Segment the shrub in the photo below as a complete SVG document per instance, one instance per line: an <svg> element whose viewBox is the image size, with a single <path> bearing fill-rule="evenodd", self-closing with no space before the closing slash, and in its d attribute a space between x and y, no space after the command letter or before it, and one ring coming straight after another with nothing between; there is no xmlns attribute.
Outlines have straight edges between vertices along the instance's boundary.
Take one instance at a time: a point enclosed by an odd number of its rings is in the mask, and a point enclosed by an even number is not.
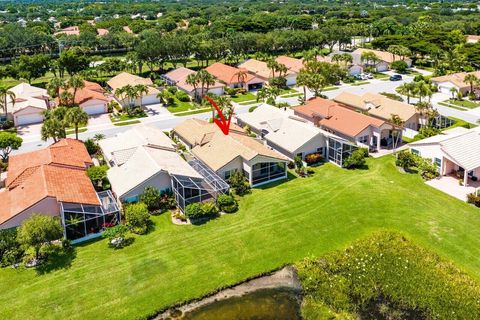
<svg viewBox="0 0 480 320"><path fill-rule="evenodd" d="M237 94L237 90L235 88L231 88L231 87L226 86L225 85L224 90L227 95L234 96L238 95Z"/></svg>
<svg viewBox="0 0 480 320"><path fill-rule="evenodd" d="M149 226L151 222L149 213L147 207L144 203L140 202L139 203L131 204L125 207L125 216L126 224L130 230L134 233L139 234L145 234L148 230Z"/></svg>
<svg viewBox="0 0 480 320"><path fill-rule="evenodd" d="M249 108L248 111L249 113L253 112L257 107L258 109L258 106L253 106Z"/></svg>
<svg viewBox="0 0 480 320"><path fill-rule="evenodd" d="M409 151L402 151L397 154L396 163L397 166L402 168L406 170L408 169L416 166L418 159L416 158L419 158Z"/></svg>
<svg viewBox="0 0 480 320"><path fill-rule="evenodd" d="M267 104L274 106L276 105L276 102L274 98L273 97L269 97L266 101Z"/></svg>
<svg viewBox="0 0 480 320"><path fill-rule="evenodd" d="M433 127L422 127L417 135L413 136L415 141L423 139L437 135L441 133L442 132L438 129Z"/></svg>
<svg viewBox="0 0 480 320"><path fill-rule="evenodd" d="M84 141L84 144L86 148L89 155L93 155L97 153L99 151L99 147L97 143L92 139L88 139Z"/></svg>
<svg viewBox="0 0 480 320"><path fill-rule="evenodd" d="M57 240L63 237L63 232L62 227L58 218L39 214L34 214L27 219L23 221L18 230L17 240L25 249L28 248L33 247L35 254L35 259L38 260L39 258L40 249L52 241Z"/></svg>
<svg viewBox="0 0 480 320"><path fill-rule="evenodd" d="M365 158L368 157L368 150L365 148L360 148L355 150L354 150L350 156L345 159L343 165L344 167L349 169L358 168L365 166Z"/></svg>
<svg viewBox="0 0 480 320"><path fill-rule="evenodd" d="M354 319L480 319L480 305L478 301L480 287L477 281L454 265L428 250L414 244L401 235L393 232L378 232L365 239L357 241L344 250L325 255L318 259L308 258L297 264L298 275L304 291L305 304L302 312L313 313L322 309L332 310L335 314L348 313L343 318ZM378 315L385 306L389 307L389 314L397 313L397 317L389 317Z"/></svg>
<svg viewBox="0 0 480 320"><path fill-rule="evenodd" d="M222 194L217 198L217 202L220 209L222 211L226 213L232 213L237 211L238 209L238 204L234 198L233 196Z"/></svg>
<svg viewBox="0 0 480 320"><path fill-rule="evenodd" d="M149 211L152 211L160 209L160 203L161 195L160 191L156 188L151 186L147 187L146 187L140 197L140 201L144 203L147 207Z"/></svg>
<svg viewBox="0 0 480 320"><path fill-rule="evenodd" d="M234 193L240 196L242 196L250 192L250 185L248 181L242 172L238 171L234 171L230 176L231 177L227 180L231 188Z"/></svg>
<svg viewBox="0 0 480 320"><path fill-rule="evenodd" d="M184 102L188 102L190 101L190 97L186 92L178 90L175 94L175 96L179 101Z"/></svg>
<svg viewBox="0 0 480 320"><path fill-rule="evenodd" d="M126 233L127 234L128 230L127 226L121 224L113 227L107 228L104 231L102 236L110 241L109 242L109 246L116 248L119 248L123 246L125 238Z"/></svg>
<svg viewBox="0 0 480 320"><path fill-rule="evenodd" d="M474 193L469 193L467 196L467 203L469 203L473 204L478 207L480 207L480 196L479 196Z"/></svg>
<svg viewBox="0 0 480 320"><path fill-rule="evenodd" d="M176 93L178 90L179 89L175 86L168 86L167 89L170 93L175 94L176 94Z"/></svg>
<svg viewBox="0 0 480 320"><path fill-rule="evenodd" d="M121 105L116 102L116 101L113 100L111 101L107 104L107 110L109 113L113 112L114 109L118 111L121 111L122 109Z"/></svg>
<svg viewBox="0 0 480 320"><path fill-rule="evenodd" d="M203 209L201 204L199 203L193 203L188 205L187 205L185 209L185 215L190 219L195 219L202 218L204 215Z"/></svg>
<svg viewBox="0 0 480 320"><path fill-rule="evenodd" d="M93 166L88 168L87 170L87 174L97 189L105 189L104 187L108 186L109 185L107 177L107 172L108 168L105 164L100 166Z"/></svg>
<svg viewBox="0 0 480 320"><path fill-rule="evenodd" d="M285 77L275 77L271 79L270 78L269 84L274 87L281 88L286 88L287 86L287 81Z"/></svg>
<svg viewBox="0 0 480 320"><path fill-rule="evenodd" d="M317 164L318 163L322 161L323 161L323 156L320 154L322 153L310 153L312 154L307 154L305 158L305 162L309 165Z"/></svg>
<svg viewBox="0 0 480 320"><path fill-rule="evenodd" d="M288 168L292 170L293 169L295 168L295 163L293 161L289 161L287 165Z"/></svg>
<svg viewBox="0 0 480 320"><path fill-rule="evenodd" d="M17 240L17 229L7 229L5 230L0 230L0 266L4 267L15 264L20 261L24 253L21 247L19 242Z"/></svg>
<svg viewBox="0 0 480 320"><path fill-rule="evenodd" d="M423 179L428 180L430 180L435 178L439 175L437 165L433 164L431 159L426 159L418 157L417 164L417 166Z"/></svg>
<svg viewBox="0 0 480 320"><path fill-rule="evenodd" d="M391 68L392 69L399 73L405 73L408 67L407 63L405 61L401 60L397 60L397 61L392 62L390 66Z"/></svg>
<svg viewBox="0 0 480 320"><path fill-rule="evenodd" d="M219 210L217 207L215 202L213 201L207 201L201 204L201 205L204 217L212 217L218 215L219 211Z"/></svg>
<svg viewBox="0 0 480 320"><path fill-rule="evenodd" d="M380 94L387 97L387 98L391 98L390 99L402 102L405 100L400 96L396 94L385 92L381 92Z"/></svg>

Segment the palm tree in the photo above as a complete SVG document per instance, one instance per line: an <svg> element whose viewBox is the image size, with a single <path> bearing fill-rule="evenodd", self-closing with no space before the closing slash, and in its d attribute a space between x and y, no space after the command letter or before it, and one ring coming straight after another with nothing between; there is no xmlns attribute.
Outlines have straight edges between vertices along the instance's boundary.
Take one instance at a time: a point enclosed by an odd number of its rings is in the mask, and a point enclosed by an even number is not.
<svg viewBox="0 0 480 320"><path fill-rule="evenodd" d="M50 138L51 138L56 142L61 138L65 138L66 134L63 123L55 117L50 117L43 122L41 129L41 136L42 140L46 141Z"/></svg>
<svg viewBox="0 0 480 320"><path fill-rule="evenodd" d="M71 106L75 105L75 100L77 92L79 89L83 89L85 87L85 83L83 78L82 77L78 75L74 75L68 80L67 84L69 88L73 89L72 97L72 101Z"/></svg>
<svg viewBox="0 0 480 320"><path fill-rule="evenodd" d="M458 89L454 87L451 87L453 88L449 88L451 89L449 90L452 95L452 99L455 100L456 97L458 92Z"/></svg>
<svg viewBox="0 0 480 320"><path fill-rule="evenodd" d="M1 107L4 111L5 118L7 118L8 108L8 98L11 100L12 104L15 104L15 99L16 97L14 92L4 87L0 87L0 105Z"/></svg>
<svg viewBox="0 0 480 320"><path fill-rule="evenodd" d="M80 124L84 124L88 122L88 115L82 108L78 107L72 107L74 108L69 108L65 116L65 122L71 125L73 124L75 129L75 136L78 141L78 128Z"/></svg>
<svg viewBox="0 0 480 320"><path fill-rule="evenodd" d="M134 86L134 90L138 93L140 100L140 105L142 105L142 100L144 95L148 94L149 90L149 89L146 85L140 84Z"/></svg>
<svg viewBox="0 0 480 320"><path fill-rule="evenodd" d="M397 115L396 114L392 114L389 122L392 124L392 136L396 130L397 134L394 136L393 147L393 154L395 154L398 144L400 136L401 130L403 129L404 123L402 119Z"/></svg>
<svg viewBox="0 0 480 320"><path fill-rule="evenodd" d="M267 97L267 88L265 87L262 88L257 91L257 102L261 101L264 102Z"/></svg>
<svg viewBox="0 0 480 320"><path fill-rule="evenodd" d="M206 92L208 92L210 87L211 86L215 84L215 77L209 73L205 70L201 70L197 72L197 76L200 83L201 91L201 98L202 96L202 99Z"/></svg>
<svg viewBox="0 0 480 320"><path fill-rule="evenodd" d="M50 80L47 86L47 90L49 95L52 97L59 97L60 95L60 89L65 86L65 82L63 79L56 77Z"/></svg>
<svg viewBox="0 0 480 320"><path fill-rule="evenodd" d="M297 85L303 87L303 102L305 102L307 98L307 94L306 89L309 83L310 74L305 70L303 69L301 69L297 77Z"/></svg>
<svg viewBox="0 0 480 320"><path fill-rule="evenodd" d="M197 90L199 83L200 85L200 80L198 74L199 73L193 73L188 75L185 81L186 83L187 84L192 86L194 90L194 94L195 98L197 101L198 103L198 97Z"/></svg>
<svg viewBox="0 0 480 320"><path fill-rule="evenodd" d="M239 70L239 71L234 74L234 75L237 79L237 81L243 89L245 84L247 76L247 72L243 70Z"/></svg>
<svg viewBox="0 0 480 320"><path fill-rule="evenodd" d="M409 83L405 83L403 84L397 88L397 91L398 93L407 97L407 103L410 104L411 88Z"/></svg>
<svg viewBox="0 0 480 320"><path fill-rule="evenodd" d="M227 96L223 95L224 96L219 96L216 100L217 105L220 109L227 120L233 115L234 111L231 101L231 98ZM214 117L215 115L213 112L212 116Z"/></svg>
<svg viewBox="0 0 480 320"><path fill-rule="evenodd" d="M105 135L101 133L98 133L94 135L93 140L97 142L101 140L105 139Z"/></svg>
<svg viewBox="0 0 480 320"><path fill-rule="evenodd" d="M267 62L267 67L271 70L272 74L272 78L275 78L275 73L277 70L279 64L278 63L274 58L270 58Z"/></svg>
<svg viewBox="0 0 480 320"><path fill-rule="evenodd" d="M470 73L466 75L464 79L464 82L469 84L470 86L470 93L473 93L473 86L479 82L479 80L474 74Z"/></svg>

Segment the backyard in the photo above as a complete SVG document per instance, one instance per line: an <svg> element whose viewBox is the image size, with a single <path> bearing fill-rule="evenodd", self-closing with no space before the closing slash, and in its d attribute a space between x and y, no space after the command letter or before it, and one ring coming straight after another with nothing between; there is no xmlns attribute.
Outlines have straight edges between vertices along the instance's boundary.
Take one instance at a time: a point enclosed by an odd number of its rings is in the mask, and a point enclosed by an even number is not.
<svg viewBox="0 0 480 320"><path fill-rule="evenodd" d="M419 176L401 173L394 165L393 157L387 157L368 160L369 170L348 171L329 164L315 168L314 177L298 178L291 176L289 181L257 189L240 201L240 209L236 214L226 215L199 226L173 226L167 214L154 217L155 229L147 235L135 237L133 244L121 250L110 250L104 240L76 247L74 254L62 258L38 271L7 268L0 270L0 319L48 318L93 319L100 317L107 319L125 319L144 318L171 304L201 296L220 288L299 260L307 256L317 256L346 246L354 240L377 229L396 229L408 234L413 240L452 261L475 278L480 279L480 210L425 185Z"/></svg>

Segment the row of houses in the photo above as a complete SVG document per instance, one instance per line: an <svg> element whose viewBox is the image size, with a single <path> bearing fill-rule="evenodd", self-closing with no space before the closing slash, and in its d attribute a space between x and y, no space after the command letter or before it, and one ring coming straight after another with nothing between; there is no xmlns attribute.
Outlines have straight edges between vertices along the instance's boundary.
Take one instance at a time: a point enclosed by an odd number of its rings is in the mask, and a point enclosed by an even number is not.
<svg viewBox="0 0 480 320"><path fill-rule="evenodd" d="M88 115L92 116L106 113L108 110L107 106L110 101L114 100L123 106L127 106L128 102L126 97L122 96L116 97L115 90L130 85L142 84L148 87L148 92L141 97L137 99L136 104L141 106L159 103L159 99L157 96L160 92L149 78L144 78L124 72L110 79L107 83L108 89L114 94L108 94L106 90L98 83L88 81L84 81L83 88L75 89L75 99L74 103L84 110ZM12 120L15 126L23 126L42 122L44 118L44 112L61 104L59 98L52 99L49 95L46 89L33 86L27 83L21 83L9 89L13 93L14 97L7 95L7 120ZM71 87L68 91L73 95L74 91ZM65 89L60 89L60 95Z"/></svg>

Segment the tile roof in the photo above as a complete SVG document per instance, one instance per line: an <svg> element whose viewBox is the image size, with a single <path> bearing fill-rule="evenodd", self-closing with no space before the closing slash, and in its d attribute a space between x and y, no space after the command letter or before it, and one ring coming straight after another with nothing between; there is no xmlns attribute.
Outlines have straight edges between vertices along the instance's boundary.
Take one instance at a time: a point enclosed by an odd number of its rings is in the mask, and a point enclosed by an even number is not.
<svg viewBox="0 0 480 320"><path fill-rule="evenodd" d="M480 130L476 129L472 129L467 132L453 137L440 142L441 148L445 153L457 162L461 166L466 170L469 171L474 169L480 167Z"/></svg>
<svg viewBox="0 0 480 320"><path fill-rule="evenodd" d="M107 83L109 87L113 89L113 91L120 88L124 87L128 85L134 86L137 85L146 85L149 91L148 93L149 95L158 94L160 91L154 87L153 81L149 78L145 78L125 72L123 72L111 78Z"/></svg>
<svg viewBox="0 0 480 320"><path fill-rule="evenodd" d="M23 174L28 174L27 169L43 165L59 165L84 169L93 163L82 141L67 138L59 141L44 149L36 151L9 156L9 166L6 184L8 186L16 182L14 181Z"/></svg>
<svg viewBox="0 0 480 320"><path fill-rule="evenodd" d="M104 36L109 34L109 30L107 29L100 28L96 29L98 35L100 36Z"/></svg>
<svg viewBox="0 0 480 320"><path fill-rule="evenodd" d="M264 79L269 79L272 77L272 73L266 62L261 61L254 59L248 59L239 65L238 67L247 70L251 73L256 75ZM275 59L280 63L285 64L288 69L287 75L297 74L303 64L302 60L297 59L284 56L282 56Z"/></svg>
<svg viewBox="0 0 480 320"><path fill-rule="evenodd" d="M9 89L11 91L15 94L15 99L13 104L11 100L8 96L7 99L7 108L8 112L14 113L24 109L28 107L32 107L45 110L48 109L48 101L49 97L47 91L45 89L32 86L26 83L21 83Z"/></svg>
<svg viewBox="0 0 480 320"><path fill-rule="evenodd" d="M334 101L364 111L368 112L368 114L382 119L388 121L392 115L398 115L403 121L407 121L417 114L416 108L412 105L391 99L388 98L380 94L372 93L366 93L362 95L357 95L344 91L334 98Z"/></svg>
<svg viewBox="0 0 480 320"><path fill-rule="evenodd" d="M371 49L357 48L356 50L352 52L352 57L354 58L354 62L356 63L360 63L361 58L361 54L367 52L372 52L381 60L386 62L390 64L391 63L397 60L401 60L401 57L397 56L396 54L395 58L393 54L386 51L375 50Z"/></svg>
<svg viewBox="0 0 480 320"><path fill-rule="evenodd" d="M69 139L65 139L42 150L18 155L11 156L9 160L9 168L5 190L0 192L0 224L12 218L47 197L55 198L59 202L64 202L100 205L100 202L93 186L85 171L88 164L91 164L91 160L82 142Z"/></svg>
<svg viewBox="0 0 480 320"><path fill-rule="evenodd" d="M461 89L470 88L470 84L464 82L465 77L469 74L473 74L474 75L478 78L480 78L480 71L476 71L474 72L463 72L447 75L436 77L431 78L432 83L433 82L439 83L446 82L450 82Z"/></svg>
<svg viewBox="0 0 480 320"><path fill-rule="evenodd" d="M86 81L84 81L84 88L81 88L76 91L75 99L75 103L79 105L86 102L90 100L99 100L103 101L108 102L108 100L104 93L103 88L97 83ZM67 90L73 94L74 90L71 88ZM60 93L64 91L63 89L60 89ZM58 97L55 101L59 102Z"/></svg>
<svg viewBox="0 0 480 320"><path fill-rule="evenodd" d="M187 78L190 74L195 74L196 72L190 69L182 67L175 69L165 74L164 76L173 82L175 82L175 85L180 88L188 92L192 92L194 89L194 87L186 82ZM216 83L208 88L221 88L225 85L217 81L214 82Z"/></svg>
<svg viewBox="0 0 480 320"><path fill-rule="evenodd" d="M378 128L385 124L385 121L359 113L355 111L341 106L333 101L317 97L307 101L305 105L301 105L294 108L295 113L301 114L312 119L318 117L320 121L318 123L322 126L351 137L354 137L370 126Z"/></svg>
<svg viewBox="0 0 480 320"><path fill-rule="evenodd" d="M276 58L277 62L285 65L290 71L298 74L303 67L303 60L286 56L280 56Z"/></svg>
<svg viewBox="0 0 480 320"><path fill-rule="evenodd" d="M204 69L208 72L214 76L219 80L227 84L234 84L239 83L238 78L238 73L242 71L247 71L244 69L237 68L221 63L217 62ZM247 83L251 81L256 78L252 74L246 73L244 82Z"/></svg>
<svg viewBox="0 0 480 320"><path fill-rule="evenodd" d="M282 161L287 161L285 157L267 147L253 138L247 136L241 128L235 125L231 126L229 135L224 135L216 125L197 119L189 119L175 127L174 131L190 144L194 146L192 152L195 156L206 164L215 172L236 158L240 157L248 161L259 155L261 155Z"/></svg>
<svg viewBox="0 0 480 320"><path fill-rule="evenodd" d="M274 143L283 149L293 153L308 142L315 138L323 139L323 134L321 130L306 122L306 120L293 116L275 107L266 104L262 104L252 112L238 115L237 118L258 131L262 131L269 132L264 135L265 139Z"/></svg>
<svg viewBox="0 0 480 320"><path fill-rule="evenodd" d="M72 26L64 28L63 29L53 34L56 35L64 34L67 35L80 35L80 30L78 26Z"/></svg>

